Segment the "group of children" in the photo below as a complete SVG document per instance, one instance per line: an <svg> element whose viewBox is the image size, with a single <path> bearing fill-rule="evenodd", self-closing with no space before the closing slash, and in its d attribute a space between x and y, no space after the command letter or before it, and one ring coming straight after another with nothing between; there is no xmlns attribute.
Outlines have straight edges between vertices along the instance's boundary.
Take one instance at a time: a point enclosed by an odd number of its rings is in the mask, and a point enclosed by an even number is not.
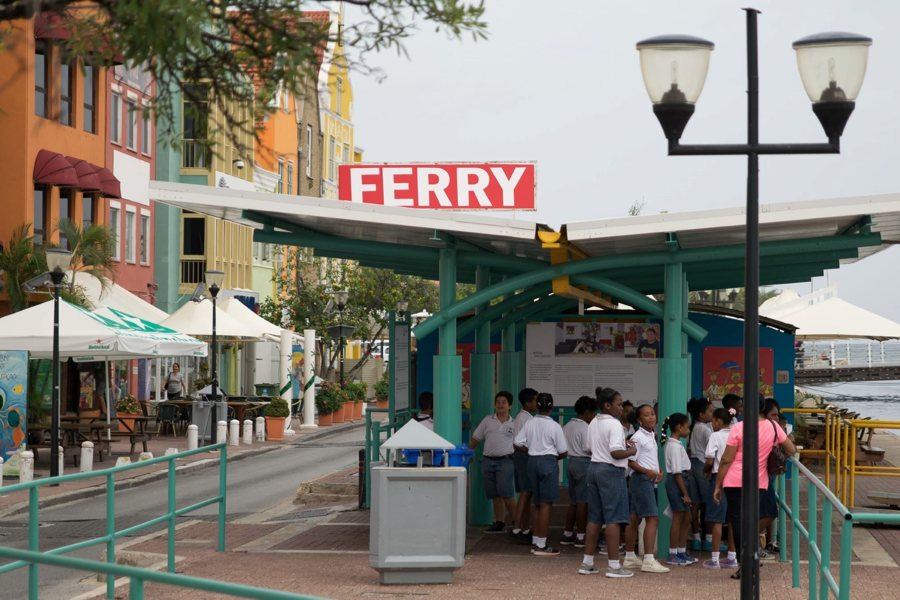
<svg viewBox="0 0 900 600"><path fill-rule="evenodd" d="M660 443L664 445L665 475L659 464L656 407L646 403L628 411L620 393L610 388L596 388L596 398L582 395L573 406L576 414L563 428L552 416L553 396L527 387L518 394L521 409L514 420L510 415L513 399L509 392L499 392L494 399L495 413L483 419L471 436L471 449L484 442L482 469L486 496L493 501L494 520L485 533L504 533L508 516L513 517L512 538L529 545L534 556L559 555L548 539L552 503L559 501L559 461L566 457L570 503L560 544L583 549L583 563L577 572L588 575L600 572L594 564L595 551L608 554L607 578L632 577L635 569L650 573L668 573L671 566L685 566L700 562L689 553L689 549L710 551L711 557L702 566L712 569L737 566L734 543L729 531L726 558L719 558L727 507L723 496L718 502L712 497L715 479L733 420L739 416L743 404L738 396L725 396L722 408L716 408L706 399L691 400L689 414L673 413L662 422ZM658 525L657 487L663 484L672 516L669 552L664 565L653 555ZM643 557L637 556L637 539L643 521ZM624 561L620 555L620 542L624 542ZM701 518L706 525L706 535L702 534Z"/></svg>

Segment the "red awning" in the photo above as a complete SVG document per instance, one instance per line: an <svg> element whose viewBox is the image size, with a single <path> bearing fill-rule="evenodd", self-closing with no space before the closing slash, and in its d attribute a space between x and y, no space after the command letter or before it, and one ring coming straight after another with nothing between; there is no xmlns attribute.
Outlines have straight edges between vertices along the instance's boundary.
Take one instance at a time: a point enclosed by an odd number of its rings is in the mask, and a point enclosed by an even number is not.
<svg viewBox="0 0 900 600"><path fill-rule="evenodd" d="M110 198L121 198L120 182L108 168L99 168L98 173L100 184L100 190L103 196Z"/></svg>
<svg viewBox="0 0 900 600"><path fill-rule="evenodd" d="M78 188L86 192L95 192L101 190L101 183L98 173L99 167L82 159L68 156L66 158L75 170L78 177Z"/></svg>
<svg viewBox="0 0 900 600"><path fill-rule="evenodd" d="M38 39L63 40L71 38L71 31L66 25L64 16L51 12L44 11L36 15L34 19L34 36Z"/></svg>
<svg viewBox="0 0 900 600"><path fill-rule="evenodd" d="M33 180L38 183L49 185L55 185L65 187L78 187L78 176L75 169L65 157L57 153L42 149L38 153L35 159L33 170Z"/></svg>

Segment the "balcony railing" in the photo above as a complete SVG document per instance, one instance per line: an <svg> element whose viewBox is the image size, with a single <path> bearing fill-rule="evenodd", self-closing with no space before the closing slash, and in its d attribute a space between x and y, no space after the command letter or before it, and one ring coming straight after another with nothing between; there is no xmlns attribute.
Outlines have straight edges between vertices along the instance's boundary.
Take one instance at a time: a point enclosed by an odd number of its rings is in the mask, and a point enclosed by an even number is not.
<svg viewBox="0 0 900 600"><path fill-rule="evenodd" d="M202 140L184 139L182 143L182 168L187 168L208 169L211 165L211 149L208 141Z"/></svg>
<svg viewBox="0 0 900 600"><path fill-rule="evenodd" d="M181 274L180 283L193 285L204 281L207 262L205 258L199 259L181 259Z"/></svg>

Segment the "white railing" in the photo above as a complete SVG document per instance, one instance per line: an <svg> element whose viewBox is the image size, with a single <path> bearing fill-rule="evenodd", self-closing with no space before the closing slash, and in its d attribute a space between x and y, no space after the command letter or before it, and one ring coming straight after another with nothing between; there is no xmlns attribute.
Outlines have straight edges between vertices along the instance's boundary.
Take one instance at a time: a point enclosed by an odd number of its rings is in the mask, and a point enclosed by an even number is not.
<svg viewBox="0 0 900 600"><path fill-rule="evenodd" d="M795 365L797 369L858 368L867 368L883 366L900 366L900 341L875 342L855 341L807 341L795 352Z"/></svg>

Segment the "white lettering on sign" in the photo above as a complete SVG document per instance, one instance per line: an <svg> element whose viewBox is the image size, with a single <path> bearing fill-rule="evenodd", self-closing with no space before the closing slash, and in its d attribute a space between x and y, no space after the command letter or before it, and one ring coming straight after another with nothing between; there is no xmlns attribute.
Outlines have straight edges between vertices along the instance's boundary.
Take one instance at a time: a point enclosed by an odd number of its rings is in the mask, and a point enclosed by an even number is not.
<svg viewBox="0 0 900 600"><path fill-rule="evenodd" d="M535 210L535 163L452 163L437 164L339 165L339 199L360 203L417 208L479 210Z"/></svg>

